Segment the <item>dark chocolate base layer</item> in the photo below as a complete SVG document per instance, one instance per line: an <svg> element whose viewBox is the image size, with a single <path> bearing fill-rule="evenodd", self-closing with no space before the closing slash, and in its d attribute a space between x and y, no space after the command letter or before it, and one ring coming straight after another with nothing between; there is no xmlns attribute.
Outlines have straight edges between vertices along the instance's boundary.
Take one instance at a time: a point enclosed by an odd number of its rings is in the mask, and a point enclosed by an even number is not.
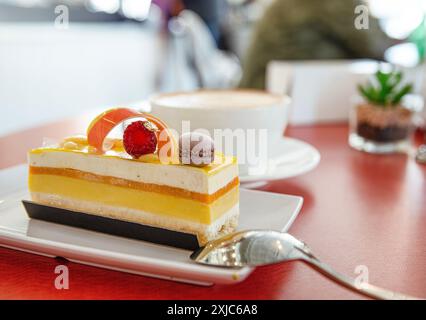
<svg viewBox="0 0 426 320"><path fill-rule="evenodd" d="M29 217L42 220L85 229L123 237L146 241L158 244L171 246L189 250L194 250L199 248L199 244L196 235L154 227L125 221L118 220L70 210L39 204L31 201L23 200L23 204Z"/></svg>
<svg viewBox="0 0 426 320"><path fill-rule="evenodd" d="M369 140L385 143L389 142L393 142L406 139L410 132L410 127L393 126L389 126L382 128L375 126L373 126L365 122L357 123L357 134L362 137Z"/></svg>

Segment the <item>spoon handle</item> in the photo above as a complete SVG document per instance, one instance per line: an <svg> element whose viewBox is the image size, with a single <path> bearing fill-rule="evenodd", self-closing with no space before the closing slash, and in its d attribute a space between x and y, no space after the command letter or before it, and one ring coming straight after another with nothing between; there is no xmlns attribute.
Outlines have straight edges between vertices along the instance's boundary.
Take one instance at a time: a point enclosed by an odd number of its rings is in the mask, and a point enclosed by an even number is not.
<svg viewBox="0 0 426 320"><path fill-rule="evenodd" d="M344 286L349 289L355 292L368 296L372 298L384 300L420 300L418 298L395 292L375 286L365 282L363 283L359 283L353 279L339 273L334 270L329 266L318 259L310 253L305 253L304 251L304 256L301 260L306 263L314 269L339 284Z"/></svg>

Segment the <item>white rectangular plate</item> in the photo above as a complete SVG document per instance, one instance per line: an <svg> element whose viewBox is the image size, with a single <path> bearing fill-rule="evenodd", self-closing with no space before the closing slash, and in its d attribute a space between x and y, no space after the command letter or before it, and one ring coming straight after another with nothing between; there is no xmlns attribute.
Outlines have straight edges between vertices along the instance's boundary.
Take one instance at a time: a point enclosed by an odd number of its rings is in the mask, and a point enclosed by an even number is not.
<svg viewBox="0 0 426 320"><path fill-rule="evenodd" d="M24 192L17 192L0 197L0 246L52 257L60 256L74 262L125 272L202 285L209 285L214 283L227 284L240 282L247 278L254 268L230 269L211 267L195 264L189 259L190 251L128 239L28 218L20 200L28 198L28 194ZM300 210L303 201L301 197L241 189L240 202L240 218L239 229L270 229L286 231L291 225Z"/></svg>

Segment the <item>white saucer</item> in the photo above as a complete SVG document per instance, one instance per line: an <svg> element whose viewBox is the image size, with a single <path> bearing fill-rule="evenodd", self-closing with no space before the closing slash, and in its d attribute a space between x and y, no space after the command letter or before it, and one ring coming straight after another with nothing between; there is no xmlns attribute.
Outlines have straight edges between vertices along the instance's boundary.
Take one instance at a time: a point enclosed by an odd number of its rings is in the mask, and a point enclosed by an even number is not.
<svg viewBox="0 0 426 320"><path fill-rule="evenodd" d="M291 138L284 137L275 147L275 156L273 156L269 159L267 168L263 173L251 175L245 174L240 175L240 181L243 187L247 188L256 187L268 181L274 180L285 179L303 174L315 168L320 163L320 153L316 148L309 144L300 140Z"/></svg>

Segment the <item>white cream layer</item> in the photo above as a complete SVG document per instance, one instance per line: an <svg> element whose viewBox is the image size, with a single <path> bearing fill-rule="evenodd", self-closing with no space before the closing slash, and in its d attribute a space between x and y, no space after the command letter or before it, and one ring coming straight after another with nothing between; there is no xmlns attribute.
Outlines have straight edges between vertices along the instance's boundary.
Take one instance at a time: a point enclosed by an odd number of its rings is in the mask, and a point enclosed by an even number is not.
<svg viewBox="0 0 426 320"><path fill-rule="evenodd" d="M133 181L156 184L185 189L194 192L205 194L212 194L224 187L238 176L238 166L235 164L229 164L218 172L209 176L202 170L194 167L175 165L165 165L126 160L117 158L92 155L87 155L79 153L58 151L45 151L47 152L33 153L29 153L29 165L36 167L66 168L74 169L99 175L115 177Z"/></svg>

